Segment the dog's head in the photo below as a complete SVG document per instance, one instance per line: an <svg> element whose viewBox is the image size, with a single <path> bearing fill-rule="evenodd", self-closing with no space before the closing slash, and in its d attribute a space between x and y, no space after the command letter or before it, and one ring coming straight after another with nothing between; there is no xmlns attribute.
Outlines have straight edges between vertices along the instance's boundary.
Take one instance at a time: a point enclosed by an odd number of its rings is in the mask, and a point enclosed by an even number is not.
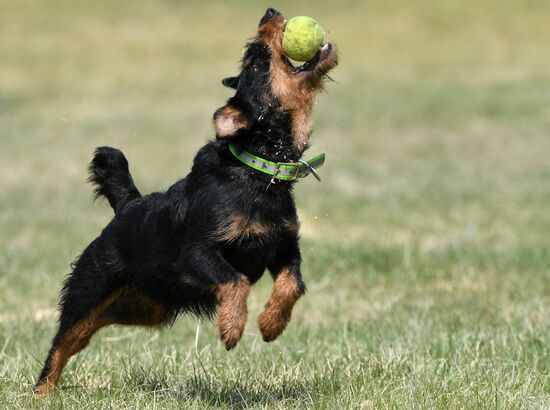
<svg viewBox="0 0 550 410"><path fill-rule="evenodd" d="M286 21L285 16L270 7L260 21L257 34L253 40L247 44L242 61L241 71L238 76L225 78L221 83L236 90L234 97L230 98L226 105L217 110L213 117L218 138L234 138L245 135L254 135L269 138L282 132L289 134L297 150L302 152L308 144L311 131L311 116L316 94L323 86L323 80L327 77L327 73L338 64L337 52L331 43L324 44L313 59L299 67L294 67L282 51L282 42Z"/></svg>

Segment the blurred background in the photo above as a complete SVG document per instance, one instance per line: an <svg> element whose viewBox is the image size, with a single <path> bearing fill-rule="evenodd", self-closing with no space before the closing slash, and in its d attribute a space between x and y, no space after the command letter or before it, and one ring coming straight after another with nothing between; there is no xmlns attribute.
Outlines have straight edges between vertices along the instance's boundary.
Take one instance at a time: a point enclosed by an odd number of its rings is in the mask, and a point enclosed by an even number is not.
<svg viewBox="0 0 550 410"><path fill-rule="evenodd" d="M87 351L69 364L60 401L86 398L91 405L149 406L159 396L164 404L248 406L440 407L457 406L535 407L549 405L550 257L550 2L543 0L494 0L449 2L445 0L224 2L166 0L151 2L116 1L0 0L0 391L0 395L24 407L35 403L30 390L54 333L59 290L70 263L107 223L113 213L106 202L93 203L86 170L95 146L108 145L123 149L140 192L162 191L188 172L195 151L214 135L210 117L231 94L220 79L237 73L243 46L269 5L290 16L307 14L317 19L340 50L341 62L316 105L311 155L327 153L322 184L308 178L297 184L296 195L302 226L303 272L310 291L296 309L293 321L279 342L263 345L255 321L271 288L268 276L252 291L248 329L237 351L228 356L220 346L213 324L204 323L198 348L204 372L196 371L195 319L183 318L164 334L129 328L103 330Z"/></svg>

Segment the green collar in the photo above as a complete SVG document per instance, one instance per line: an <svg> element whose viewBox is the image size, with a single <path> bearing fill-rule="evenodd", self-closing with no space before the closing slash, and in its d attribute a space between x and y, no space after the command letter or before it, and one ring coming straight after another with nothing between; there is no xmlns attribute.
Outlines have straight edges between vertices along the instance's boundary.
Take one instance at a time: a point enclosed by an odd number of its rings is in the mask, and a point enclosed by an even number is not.
<svg viewBox="0 0 550 410"><path fill-rule="evenodd" d="M272 176L272 179L291 181L308 176L311 172L317 180L322 181L315 169L319 168L324 164L325 158L325 153L320 154L308 161L301 161L288 163L282 162L273 162L256 156L245 150L240 150L230 143L229 150L238 160L256 170Z"/></svg>

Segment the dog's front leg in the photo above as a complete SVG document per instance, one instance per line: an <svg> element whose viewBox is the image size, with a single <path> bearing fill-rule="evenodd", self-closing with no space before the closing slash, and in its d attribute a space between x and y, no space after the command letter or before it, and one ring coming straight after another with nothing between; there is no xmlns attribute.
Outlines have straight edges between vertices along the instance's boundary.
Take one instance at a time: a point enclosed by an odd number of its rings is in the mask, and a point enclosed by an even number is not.
<svg viewBox="0 0 550 410"><path fill-rule="evenodd" d="M188 280L199 283L205 283L210 290L213 286L219 308L218 326L220 337L227 350L234 348L242 336L247 318L247 299L250 288L250 283L247 277L234 269L217 250L206 247L195 246L186 248L181 253L182 257L178 262L181 266L181 270L187 274L182 278L184 282Z"/></svg>
<svg viewBox="0 0 550 410"><path fill-rule="evenodd" d="M290 320L293 307L297 301L305 292L305 285L301 278L300 267L301 260L297 237L286 238L286 239L277 251L268 267L274 279L274 283L271 295L266 304L264 310L259 317L259 326L264 341L269 342L275 340L284 330Z"/></svg>
<svg viewBox="0 0 550 410"><path fill-rule="evenodd" d="M239 274L235 281L222 283L217 286L217 298L220 308L218 323L218 328L221 339L225 346L226 350L230 350L235 346L242 336L247 318L247 303L246 303L250 288L250 284L246 276Z"/></svg>

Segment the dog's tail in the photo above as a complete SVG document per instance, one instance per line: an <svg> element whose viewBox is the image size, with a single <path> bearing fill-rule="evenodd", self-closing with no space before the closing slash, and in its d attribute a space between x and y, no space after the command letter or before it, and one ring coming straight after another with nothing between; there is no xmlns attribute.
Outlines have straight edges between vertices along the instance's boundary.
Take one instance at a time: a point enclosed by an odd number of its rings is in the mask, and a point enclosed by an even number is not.
<svg viewBox="0 0 550 410"><path fill-rule="evenodd" d="M89 167L90 176L89 181L95 186L94 191L95 198L102 196L106 197L116 214L126 203L134 199L142 196L136 187L129 171L128 162L123 154L120 150L109 147L97 147L94 153L94 157Z"/></svg>

